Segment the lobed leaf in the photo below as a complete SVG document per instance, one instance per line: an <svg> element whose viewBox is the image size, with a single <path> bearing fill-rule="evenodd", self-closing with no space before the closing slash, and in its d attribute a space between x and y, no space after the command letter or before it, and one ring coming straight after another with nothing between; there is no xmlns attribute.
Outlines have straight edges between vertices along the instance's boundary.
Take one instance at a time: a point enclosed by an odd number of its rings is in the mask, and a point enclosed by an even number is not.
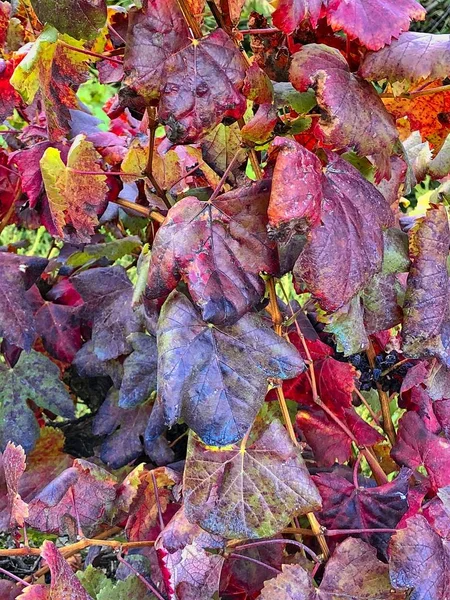
<svg viewBox="0 0 450 600"><path fill-rule="evenodd" d="M31 3L37 16L42 23L50 23L61 33L67 34L77 39L90 39L95 38L98 34L98 30L105 25L107 13L106 12L106 0L63 0L31 0Z"/></svg>
<svg viewBox="0 0 450 600"><path fill-rule="evenodd" d="M293 445L286 431L278 420L273 420L266 430L260 433L256 440L245 448L237 446L222 448L208 448L194 435L190 434L184 478L184 502L187 519L210 532L228 538L248 538L269 537L279 531L296 515L303 514L319 508L321 503L320 496L309 475L298 448Z"/></svg>

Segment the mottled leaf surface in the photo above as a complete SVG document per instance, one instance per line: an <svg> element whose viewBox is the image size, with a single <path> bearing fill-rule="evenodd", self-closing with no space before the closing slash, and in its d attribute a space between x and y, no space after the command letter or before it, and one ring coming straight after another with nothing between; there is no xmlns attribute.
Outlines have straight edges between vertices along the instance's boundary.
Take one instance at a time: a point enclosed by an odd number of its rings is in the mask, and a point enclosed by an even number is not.
<svg viewBox="0 0 450 600"><path fill-rule="evenodd" d="M312 477L322 498L322 509L317 515L320 523L329 529L392 529L396 527L399 521L408 508L407 494L409 485L408 481L410 474L409 469L404 469L393 481L380 486L372 487L361 485L355 487L353 482L337 474L331 473L325 473ZM390 534L373 532L369 534L363 533L358 536L385 555Z"/></svg>
<svg viewBox="0 0 450 600"><path fill-rule="evenodd" d="M155 547L168 594L169 600L209 600L218 592L222 566L224 562L224 557L216 551L225 549L225 540L219 536L207 533L197 525L188 522L182 507L175 515L157 538Z"/></svg>
<svg viewBox="0 0 450 600"><path fill-rule="evenodd" d="M399 530L391 539L389 550L390 561L389 566L391 582L395 589L413 589L408 597L412 600L444 600L450 594L450 579L448 567L450 555L447 541L442 539L433 529L424 517L419 514L407 520L405 528Z"/></svg>
<svg viewBox="0 0 450 600"><path fill-rule="evenodd" d="M304 370L304 363L296 349L269 329L259 316L250 313L241 318L235 325L221 328L204 323L189 300L179 292L174 292L163 306L158 324L158 394L162 402L166 423L170 427L181 417L207 444L220 446L234 443L244 436L262 405L267 389L267 377L290 378Z"/></svg>
<svg viewBox="0 0 450 600"><path fill-rule="evenodd" d="M282 565L283 572L275 578L266 583L260 596L261 600L332 600L344 597L353 600L388 600L392 597L387 566L376 558L376 550L361 540L349 538L340 544L325 567L325 572L320 587L316 589L310 576L300 565Z"/></svg>
<svg viewBox="0 0 450 600"><path fill-rule="evenodd" d="M450 366L450 357L448 345L449 325L449 279L447 271L447 260L450 244L450 232L447 213L443 204L431 207L420 221L410 233L409 252L412 264L408 276L404 307L403 342L403 349L406 354L418 358L424 356L437 356L445 365Z"/></svg>
<svg viewBox="0 0 450 600"><path fill-rule="evenodd" d="M45 532L73 536L77 534L77 519L85 534L89 534L102 522L107 522L116 496L116 479L109 472L94 464L82 459L76 459L72 466L65 470L40 492L29 504L29 515L27 522L30 526Z"/></svg>
<svg viewBox="0 0 450 600"><path fill-rule="evenodd" d="M411 83L417 83L425 79L445 79L450 73L450 35L440 35L416 32L405 32L400 35L398 39L392 41L390 45L376 52L371 52L367 54L360 68L361 75L366 79L375 81L385 79L391 82L406 80Z"/></svg>
<svg viewBox="0 0 450 600"><path fill-rule="evenodd" d="M12 344L29 351L36 337L36 331L33 316L33 306L25 293L42 273L47 265L48 260L41 258L20 256L8 253L0 253L0 336L5 338Z"/></svg>
<svg viewBox="0 0 450 600"><path fill-rule="evenodd" d="M42 98L47 119L47 126L51 141L60 141L69 131L70 109L78 109L79 103L76 94L77 87L86 80L88 75L87 55L75 51L59 43L59 39L65 43L78 48L82 48L82 43L69 36L63 35L58 39L58 31L49 25L43 31L26 56L16 68L10 82L20 94L27 104L31 104L39 91Z"/></svg>
<svg viewBox="0 0 450 600"><path fill-rule="evenodd" d="M200 40L193 41L176 0L147 0L141 9L132 11L129 20L129 30L124 64L125 72L125 88L122 92L122 101L126 102L127 97L138 93L147 102L159 98L159 117L167 126L168 137L175 142L194 142L205 132L212 129L225 118L237 119L243 116L246 106L245 99L240 92L245 76L245 62L241 54L232 41L223 30L217 30Z"/></svg>
<svg viewBox="0 0 450 600"><path fill-rule="evenodd" d="M308 240L294 267L294 274L297 281L304 284L326 311L335 311L350 301L357 292L364 288L374 274L381 269L383 254L383 239L382 228L392 224L392 214L386 200L371 183L364 179L354 167L333 153L327 152L328 162L322 182L324 195L321 224L313 228L308 235Z"/></svg>
<svg viewBox="0 0 450 600"><path fill-rule="evenodd" d="M229 538L248 538L269 537L282 529L294 515L303 514L319 508L321 503L319 494L309 475L298 448L293 446L286 431L279 421L275 420L257 438L244 449L237 446L220 449L206 447L194 434L190 436L184 480L184 499L187 518L208 531Z"/></svg>
<svg viewBox="0 0 450 600"><path fill-rule="evenodd" d="M67 418L74 418L74 409L72 399L60 379L58 367L47 357L32 350L29 354L22 353L16 365L12 368L0 365L0 447L5 448L8 440L21 445L27 453L32 450L39 435L39 427L32 411L27 405L27 400L31 399L39 406Z"/></svg>
<svg viewBox="0 0 450 600"><path fill-rule="evenodd" d="M133 333L127 339L134 351L124 360L123 367L123 376L120 388L119 405L123 408L132 408L137 406L146 401L149 397L152 391L156 390L157 382L157 360L158 362L156 339L152 336L141 333Z"/></svg>
<svg viewBox="0 0 450 600"><path fill-rule="evenodd" d="M80 134L74 140L70 148L67 159L67 165L63 162L60 151L56 148L51 147L46 150L40 161L42 175L48 199L50 232L54 235L68 240L72 239L83 242L90 242L90 236L94 234L94 228L98 224L97 213L100 207L104 205L107 192L106 177L98 163L101 158L91 142L87 141L84 135ZM77 172L99 172L99 175L87 176ZM69 224L74 232L68 233L63 230Z"/></svg>
<svg viewBox="0 0 450 600"><path fill-rule="evenodd" d="M28 506L22 499L19 493L19 484L26 467L26 459L24 451L22 447L9 442L6 447L2 457L3 468L7 492L9 519L9 527L13 528L18 526L23 527L25 518L28 516Z"/></svg>
<svg viewBox="0 0 450 600"><path fill-rule="evenodd" d="M350 72L349 66L339 51L324 45L309 44L293 56L290 72L290 79L297 91L304 92L311 87L315 90L318 104L323 114L316 127L316 133L325 143L337 148L354 147L361 156L372 156L378 168L377 179L390 178L391 174L390 157L398 141L398 134L393 119L386 109L372 85Z"/></svg>
<svg viewBox="0 0 450 600"><path fill-rule="evenodd" d="M106 0L32 0L31 3L39 19L43 23L49 23L55 27L59 32L67 34L77 39L89 39L93 38L98 34L98 30L106 23Z"/></svg>
<svg viewBox="0 0 450 600"><path fill-rule="evenodd" d="M192 196L183 199L171 208L164 223L155 236L150 266L147 296L153 298L165 296L182 280L186 282L192 298L201 311L204 320L217 324L232 324L260 301L264 291L264 284L259 275L260 271L275 272L277 268L275 245L268 238L266 229L270 182L265 180L222 195L212 202L203 202Z"/></svg>

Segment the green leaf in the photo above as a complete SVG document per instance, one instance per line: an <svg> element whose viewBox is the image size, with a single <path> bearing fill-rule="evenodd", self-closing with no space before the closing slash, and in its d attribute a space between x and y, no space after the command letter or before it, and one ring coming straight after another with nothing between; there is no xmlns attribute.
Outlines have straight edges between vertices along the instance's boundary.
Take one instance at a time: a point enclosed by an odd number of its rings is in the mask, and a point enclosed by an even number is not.
<svg viewBox="0 0 450 600"><path fill-rule="evenodd" d="M143 582L137 576L132 575L114 584L100 569L96 569L90 565L83 571L76 572L77 576L87 593L95 600L151 600L155 598L149 591Z"/></svg>
<svg viewBox="0 0 450 600"><path fill-rule="evenodd" d="M77 39L90 39L95 38L98 34L98 30L105 25L107 13L107 9L105 0L30 0L36 14L42 23L49 23L58 29L61 33L65 33Z"/></svg>
<svg viewBox="0 0 450 600"><path fill-rule="evenodd" d="M141 246L141 242L139 238L135 236L130 236L122 239L114 240L110 242L97 244L87 245L80 251L74 253L66 260L66 265L72 267L78 267L82 266L88 262L94 260L104 257L112 261L115 261L138 250Z"/></svg>

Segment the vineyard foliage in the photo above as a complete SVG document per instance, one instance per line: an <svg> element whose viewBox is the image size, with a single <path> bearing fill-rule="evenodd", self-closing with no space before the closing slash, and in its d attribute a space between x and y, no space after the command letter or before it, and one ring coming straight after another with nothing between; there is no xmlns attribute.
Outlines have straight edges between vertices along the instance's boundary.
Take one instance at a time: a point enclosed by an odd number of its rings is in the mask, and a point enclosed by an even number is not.
<svg viewBox="0 0 450 600"><path fill-rule="evenodd" d="M415 0L149 0L113 3L101 0L1 0L0 11L0 599L4 600L313 600L448 600L450 596L450 224L450 35L409 30L414 22L426 21L426 10Z"/></svg>

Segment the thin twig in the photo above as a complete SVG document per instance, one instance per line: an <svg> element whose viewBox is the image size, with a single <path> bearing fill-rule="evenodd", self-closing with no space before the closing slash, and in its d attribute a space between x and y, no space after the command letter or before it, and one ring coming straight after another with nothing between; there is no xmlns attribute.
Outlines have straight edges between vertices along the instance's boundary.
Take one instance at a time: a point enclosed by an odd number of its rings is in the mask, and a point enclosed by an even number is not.
<svg viewBox="0 0 450 600"><path fill-rule="evenodd" d="M361 401L368 411L376 425L382 428L380 421L367 400L362 394L359 389L355 387L354 390L355 393Z"/></svg>
<svg viewBox="0 0 450 600"><path fill-rule="evenodd" d="M387 369L381 373L381 377L383 377L400 367L402 365L410 361L409 357L401 360Z"/></svg>
<svg viewBox="0 0 450 600"><path fill-rule="evenodd" d="M133 210L140 215L151 219L161 224L165 221L165 217L160 213L156 211L153 211L148 208L120 198L116 198L115 200L111 200L111 202L129 210Z"/></svg>
<svg viewBox="0 0 450 600"><path fill-rule="evenodd" d="M387 92L380 94L380 98L400 98L413 99L417 97L431 95L437 93L443 92L450 91L450 84L447 85L439 86L438 87L430 88L409 93L405 93L397 95L393 94L394 93Z"/></svg>
<svg viewBox="0 0 450 600"><path fill-rule="evenodd" d="M214 201L219 194L223 187L238 157L241 152L241 148L239 148L233 157L226 169L223 175L218 184L214 190L209 200L210 202Z"/></svg>
<svg viewBox="0 0 450 600"><path fill-rule="evenodd" d="M60 40L57 42L62 46L80 54L85 54L89 56L98 58L102 60L107 60L116 64L123 65L123 61L118 59L88 50L84 48L78 48Z"/></svg>
<svg viewBox="0 0 450 600"><path fill-rule="evenodd" d="M160 593L156 587L151 583L136 569L127 561L119 554L117 556L119 562L123 564L132 571L135 576L151 591L158 600L167 600L167 598Z"/></svg>
<svg viewBox="0 0 450 600"><path fill-rule="evenodd" d="M320 563L322 562L318 556L307 546L299 541L282 538L277 539L265 539L238 545L233 549L237 550L241 550L255 547L266 544L290 544L295 546L299 548L308 554L315 562Z"/></svg>
<svg viewBox="0 0 450 600"><path fill-rule="evenodd" d="M237 29L236 32L245 35L249 34L260 35L269 35L273 34L280 33L280 30L276 28L264 28L260 29Z"/></svg>
<svg viewBox="0 0 450 600"><path fill-rule="evenodd" d="M200 26L194 16L191 12L190 8L186 2L186 0L177 0L178 5L189 28L194 37L194 38L198 39L202 37L202 32Z"/></svg>
<svg viewBox="0 0 450 600"><path fill-rule="evenodd" d="M246 560L253 563L265 568L278 575L281 571L263 562L251 557L245 555L241 555L236 553L230 553L228 556L229 559L239 559Z"/></svg>
<svg viewBox="0 0 450 600"><path fill-rule="evenodd" d="M394 445L396 441L396 434L391 415L389 398L385 391L383 391L381 385L377 382L377 388L381 409L383 421L383 428L391 444ZM369 347L366 353L371 368L374 369L375 365L375 358L376 354L372 343L370 341Z"/></svg>
<svg viewBox="0 0 450 600"><path fill-rule="evenodd" d="M0 567L0 573L10 578L11 578L22 585L26 587L30 586L30 583L29 583L10 572Z"/></svg>

